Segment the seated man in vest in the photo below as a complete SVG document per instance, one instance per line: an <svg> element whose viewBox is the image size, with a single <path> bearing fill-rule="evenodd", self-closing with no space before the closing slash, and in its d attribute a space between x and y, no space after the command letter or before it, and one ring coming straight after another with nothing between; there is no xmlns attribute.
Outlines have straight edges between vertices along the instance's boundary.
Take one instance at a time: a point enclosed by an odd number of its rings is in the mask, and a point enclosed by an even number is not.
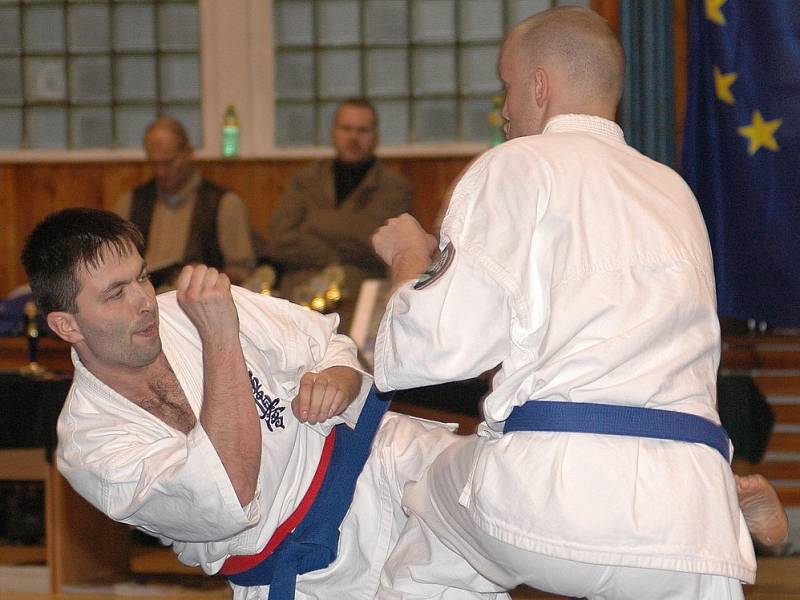
<svg viewBox="0 0 800 600"><path fill-rule="evenodd" d="M115 210L121 216L133 222L142 232L145 242L145 258L153 276L155 287L173 287L173 280L184 264L203 263L225 272L233 283L242 283L256 265L246 207L237 195L204 179L193 162L193 149L182 124L172 117L161 117L150 124L144 134L144 147L154 176L149 181L122 195Z"/></svg>
<svg viewBox="0 0 800 600"><path fill-rule="evenodd" d="M337 154L335 158L316 161L292 177L269 223L267 242L267 258L283 272L278 295L291 299L295 289L329 264L341 264L344 270L343 292L354 299L364 278L385 276L385 267L372 250L369 236L387 219L410 210L411 190L408 181L400 174L387 168L374 154L378 141L378 116L373 106L365 100L353 99L344 102L338 107L330 135ZM346 305L341 313L343 330L347 331L349 312Z"/></svg>

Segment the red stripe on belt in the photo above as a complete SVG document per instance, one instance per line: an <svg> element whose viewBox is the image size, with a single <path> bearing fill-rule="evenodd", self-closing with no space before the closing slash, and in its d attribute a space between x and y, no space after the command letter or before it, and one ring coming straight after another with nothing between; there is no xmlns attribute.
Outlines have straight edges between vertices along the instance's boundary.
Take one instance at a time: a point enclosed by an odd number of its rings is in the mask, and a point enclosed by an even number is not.
<svg viewBox="0 0 800 600"><path fill-rule="evenodd" d="M303 519L315 500L320 488L331 459L337 430L333 429L326 438L316 471L305 495L295 510L275 531L265 546L259 553L251 555L231 556L224 563L220 571L224 575L229 575L239 573L249 569L262 561L272 553L284 539Z"/></svg>

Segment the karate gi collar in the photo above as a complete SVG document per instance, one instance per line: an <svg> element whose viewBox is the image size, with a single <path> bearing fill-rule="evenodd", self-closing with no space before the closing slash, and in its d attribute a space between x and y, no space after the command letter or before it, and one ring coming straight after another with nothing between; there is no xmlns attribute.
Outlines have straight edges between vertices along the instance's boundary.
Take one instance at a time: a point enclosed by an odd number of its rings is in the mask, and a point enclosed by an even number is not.
<svg viewBox="0 0 800 600"><path fill-rule="evenodd" d="M548 121L542 133L578 132L589 133L624 143L625 142L623 130L614 122L601 117L591 115L579 114L562 114L554 117Z"/></svg>

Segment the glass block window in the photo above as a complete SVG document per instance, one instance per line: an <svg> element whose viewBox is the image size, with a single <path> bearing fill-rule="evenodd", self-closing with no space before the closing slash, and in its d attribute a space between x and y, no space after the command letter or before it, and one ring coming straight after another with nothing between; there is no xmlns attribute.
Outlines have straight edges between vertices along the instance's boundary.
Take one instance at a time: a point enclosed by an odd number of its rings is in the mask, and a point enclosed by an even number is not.
<svg viewBox="0 0 800 600"><path fill-rule="evenodd" d="M275 102L276 146L321 146L329 144L331 119L337 103L349 97L367 97L379 112L382 144L469 142L488 142L491 135L487 119L492 107L492 96L502 91L495 71L499 48L504 34L525 17L556 5L566 4L588 6L587 0L273 0L273 23L276 63Z"/></svg>
<svg viewBox="0 0 800 600"><path fill-rule="evenodd" d="M159 114L170 114L184 122L195 145L201 142L199 23L197 1L173 0L0 0L0 149L43 149L123 148L140 147L145 126Z"/></svg>

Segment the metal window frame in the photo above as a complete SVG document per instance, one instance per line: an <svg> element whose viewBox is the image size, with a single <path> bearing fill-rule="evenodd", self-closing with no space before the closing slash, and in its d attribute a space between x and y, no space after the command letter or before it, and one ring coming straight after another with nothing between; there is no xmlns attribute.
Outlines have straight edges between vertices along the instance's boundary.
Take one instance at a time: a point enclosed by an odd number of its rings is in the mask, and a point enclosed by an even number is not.
<svg viewBox="0 0 800 600"><path fill-rule="evenodd" d="M116 117L120 108L141 106L154 107L157 115L163 114L166 107L187 106L202 110L202 95L196 100L165 100L161 73L162 61L169 56L196 56L198 60L198 78L202 71L202 58L199 32L197 46L193 49L163 49L160 39L160 7L167 5L193 5L197 7L198 23L198 33L200 14L198 0L149 0L153 10L154 48L150 51L141 50L125 51L116 49L114 42L114 12L117 7L125 5L142 6L141 2L93 0L78 3L68 0L57 0L32 4L23 0L14 2L3 2L2 7L16 7L18 12L19 48L15 50L0 50L0 58L18 58L20 67L19 71L21 95L21 100L2 102L2 108L17 109L21 111L21 133L19 150L24 151L41 149L32 147L27 117L31 109L45 107L60 108L66 110L66 137L64 151L81 149L75 144L75 133L72 120L73 110L98 108L111 110L110 132L111 146L96 148L125 149L120 143ZM25 38L25 22L29 9L43 6L60 7L63 17L64 48L62 52L32 52L28 50ZM108 50L77 50L71 49L69 19L71 7L102 6L108 8ZM109 101L80 101L72 98L71 81L71 67L73 59L82 57L101 57L109 59L110 97ZM119 76L117 64L118 59L127 57L152 57L155 62L155 98L151 100L127 100L119 98L117 86ZM31 100L26 89L25 74L28 59L60 59L64 61L65 100ZM204 135L202 118L200 124L200 136Z"/></svg>
<svg viewBox="0 0 800 600"><path fill-rule="evenodd" d="M327 0L309 0L313 2L312 11L312 44L282 44L274 41L276 56L282 52L312 52L314 69L311 99L302 99L287 97L280 98L276 88L273 102L275 107L298 102L311 105L314 113L314 146L323 146L324 129L318 119L324 103L345 100L345 96L322 97L320 90L320 57L323 52L330 49L359 51L360 84L359 95L375 102L392 101L401 101L406 103L408 114L408 126L405 144L447 143L471 143L475 140L465 139L464 103L469 100L487 98L487 117L491 109L491 96L501 91L499 83L496 93L464 92L464 66L462 62L462 51L467 48L499 48L502 38L514 24L512 20L511 0L503 0L501 6L501 37L496 40L463 40L462 8L460 0L453 0L454 38L453 42L422 42L413 40L413 31L415 0L405 0L407 37L403 42L379 43L366 43L366 24L367 0L357 0L359 13L359 43L335 44L320 44L320 18L321 6ZM367 92L366 59L369 49L406 49L408 59L406 69L406 94L396 95L369 96ZM413 54L418 48L450 48L454 53L455 80L453 93L417 93L413 88L414 77ZM436 142L417 142L416 137L415 104L423 100L444 100L452 100L455 105L455 134L453 139ZM273 143L279 148L276 131ZM557 5L557 0L550 0L551 7ZM277 6L282 0L274 0Z"/></svg>

